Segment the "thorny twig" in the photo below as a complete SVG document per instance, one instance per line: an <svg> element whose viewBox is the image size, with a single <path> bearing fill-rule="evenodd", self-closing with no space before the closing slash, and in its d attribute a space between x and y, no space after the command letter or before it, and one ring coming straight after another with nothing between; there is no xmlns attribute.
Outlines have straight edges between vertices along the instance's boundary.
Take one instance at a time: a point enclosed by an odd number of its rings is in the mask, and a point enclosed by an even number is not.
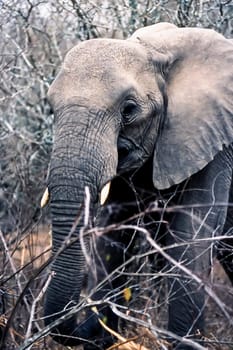
<svg viewBox="0 0 233 350"><path fill-rule="evenodd" d="M34 320L33 320L35 313L36 307L38 303L42 298L45 293L50 282L52 278L53 273L54 272L50 273L44 285L38 295L33 301L31 307L30 317L29 318L27 330L25 336L26 339L30 337L31 335L32 324Z"/></svg>
<svg viewBox="0 0 233 350"><path fill-rule="evenodd" d="M33 342L46 335L55 327L71 317L73 315L85 308L89 307L93 309L95 307L99 305L108 304L116 314L140 325L147 327L156 334L172 336L171 337L186 344L193 346L195 349L204 350L205 348L197 343L189 339L180 337L167 331L158 328L146 322L128 315L119 312L116 304L112 303L108 298L91 303L90 300L92 294L97 290L116 273L120 271L124 267L131 262L135 258L131 258L120 266L105 278L95 289L91 291L90 295L84 299L81 303L71 309L67 308L67 313L59 318L30 338L27 339L19 350L27 349ZM206 292L217 304L223 313L231 323L230 317L226 310L224 305L214 292L196 275L181 263L175 260L151 238L150 233L144 228L133 225L129 225L120 223L120 224L111 225L111 230L118 230L130 229L143 233L150 244L154 249L153 253L156 252L160 253L164 258L204 288ZM82 230L82 237L78 237L71 241L70 238L66 241L62 247L62 250L79 239L83 241L84 255L90 259L87 252L84 241L86 236L88 236L92 233L105 234L110 230L108 226L107 228L99 229L99 233L96 229ZM86 189L85 210L85 223L88 224L89 220L89 207L87 207L90 203L89 190ZM77 219L72 228L70 236L71 237L76 228L78 222ZM143 255L151 254L151 250ZM214 240L215 238L211 237L210 240ZM166 248L171 249L171 246ZM59 255L60 251L56 254ZM177 247L175 243L174 247Z"/></svg>

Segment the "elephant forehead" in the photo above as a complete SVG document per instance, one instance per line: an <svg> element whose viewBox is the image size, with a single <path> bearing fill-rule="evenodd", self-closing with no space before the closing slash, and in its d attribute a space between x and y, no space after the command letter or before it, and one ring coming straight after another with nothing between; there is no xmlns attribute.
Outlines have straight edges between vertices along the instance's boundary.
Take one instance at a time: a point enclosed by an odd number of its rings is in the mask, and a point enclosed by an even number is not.
<svg viewBox="0 0 233 350"><path fill-rule="evenodd" d="M65 101L76 98L80 101L92 101L93 104L107 106L117 99L124 91L128 91L133 87L140 93L142 88L141 77L144 71L144 78L146 73L149 73L152 68L145 54L137 44L125 41L109 39L94 39L79 44L69 51L65 58L61 71L53 83L49 90L49 98L56 103L57 99ZM150 85L148 79L146 84ZM154 89L154 79L152 79Z"/></svg>
<svg viewBox="0 0 233 350"><path fill-rule="evenodd" d="M63 68L68 71L82 75L82 74L94 76L101 76L107 73L108 75L115 70L124 68L128 69L130 65L130 69L139 69L147 64L146 55L139 45L128 41L113 39L93 39L79 44L69 51L66 56L64 61Z"/></svg>
<svg viewBox="0 0 233 350"><path fill-rule="evenodd" d="M105 110L109 108L113 105L118 102L122 95L124 95L136 88L140 93L141 89L136 80L122 76L122 80L117 74L111 76L103 73L101 78L97 75L93 76L87 75L75 75L71 72L67 73L62 70L50 87L48 93L48 97L54 109L58 109L64 105L69 104L78 104L81 106L90 108L93 107Z"/></svg>

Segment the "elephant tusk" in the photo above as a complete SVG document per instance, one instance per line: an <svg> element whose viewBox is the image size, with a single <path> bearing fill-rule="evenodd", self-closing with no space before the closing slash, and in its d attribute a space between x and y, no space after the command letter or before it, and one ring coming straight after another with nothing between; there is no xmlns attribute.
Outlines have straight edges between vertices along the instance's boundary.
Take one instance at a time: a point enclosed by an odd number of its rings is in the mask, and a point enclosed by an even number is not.
<svg viewBox="0 0 233 350"><path fill-rule="evenodd" d="M49 200L49 192L48 188L46 188L43 195L41 199L40 206L41 204L41 208L43 208L48 204Z"/></svg>
<svg viewBox="0 0 233 350"><path fill-rule="evenodd" d="M110 181L102 188L100 196L100 204L103 205L104 205L108 197L110 190L111 183Z"/></svg>

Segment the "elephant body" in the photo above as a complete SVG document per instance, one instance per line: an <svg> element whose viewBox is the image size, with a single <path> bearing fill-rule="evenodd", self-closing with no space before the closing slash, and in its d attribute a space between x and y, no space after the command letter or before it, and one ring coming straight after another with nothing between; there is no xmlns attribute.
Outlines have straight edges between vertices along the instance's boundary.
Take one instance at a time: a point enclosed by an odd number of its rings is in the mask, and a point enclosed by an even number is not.
<svg viewBox="0 0 233 350"><path fill-rule="evenodd" d="M50 88L49 98L55 113L54 142L48 179L53 230L53 249L54 259L52 267L54 274L47 291L45 301L45 324L54 323L54 338L58 341L70 345L84 344L85 349L106 349L114 340L100 324L98 318L102 318L112 329L117 329L119 319L114 305L119 305L131 298L124 297L124 291L133 292L128 266L133 266L140 251L138 239L147 244L149 261L155 264L151 253L161 252L163 263L161 269L166 275L169 293L168 324L168 335L174 349L184 350L196 348L193 340L204 334L204 320L205 294L209 292L206 282L212 265L212 257L217 256L233 284L232 237L232 207L228 204L233 202L232 170L233 158L233 47L231 41L211 30L195 28L179 28L166 22L137 30L128 40L100 39L89 40L76 46L67 54L60 72ZM92 300L98 304L98 311L88 310L86 319L79 324L73 315L66 321L55 324L58 318L78 304L87 266L89 270L88 279L88 290ZM99 227L93 244L84 232L94 224ZM110 193L105 192L111 182ZM90 257L93 250L94 265ZM156 277L156 266L152 267Z"/></svg>

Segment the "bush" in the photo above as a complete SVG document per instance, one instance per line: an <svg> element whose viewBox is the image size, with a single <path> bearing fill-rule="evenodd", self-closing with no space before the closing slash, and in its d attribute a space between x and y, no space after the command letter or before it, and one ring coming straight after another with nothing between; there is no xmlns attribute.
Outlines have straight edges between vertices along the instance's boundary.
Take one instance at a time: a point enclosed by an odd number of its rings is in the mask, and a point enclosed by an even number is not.
<svg viewBox="0 0 233 350"><path fill-rule="evenodd" d="M26 268L26 260L18 264L16 254L24 249L33 249L36 245L35 241L30 241L28 228L32 228L35 236L34 224L41 217L39 205L41 195L46 185L47 170L52 146L52 133L53 115L46 97L48 86L53 80L66 52L74 45L80 41L92 38L105 36L119 38L126 38L139 27L162 21L168 21L180 26L195 26L212 28L231 38L233 33L233 1L170 0L147 1L139 0L108 0L104 1L96 0L3 0L0 4L0 57L1 61L0 90L0 177L1 181L0 192L0 228L4 234L1 238L2 251L1 260L3 264L1 297L2 325L9 319L10 310L16 310L14 316L7 349L16 349L23 340L30 317L30 305L44 283L45 276L39 279L33 275L38 267L33 264ZM29 291L18 303L18 296L32 276L34 278ZM29 239L28 243L21 246L19 241ZM35 328L40 330L40 323L36 323ZM45 348L45 343L34 348ZM44 217L40 222L44 223L48 219ZM20 273L16 270L20 268L24 269Z"/></svg>

